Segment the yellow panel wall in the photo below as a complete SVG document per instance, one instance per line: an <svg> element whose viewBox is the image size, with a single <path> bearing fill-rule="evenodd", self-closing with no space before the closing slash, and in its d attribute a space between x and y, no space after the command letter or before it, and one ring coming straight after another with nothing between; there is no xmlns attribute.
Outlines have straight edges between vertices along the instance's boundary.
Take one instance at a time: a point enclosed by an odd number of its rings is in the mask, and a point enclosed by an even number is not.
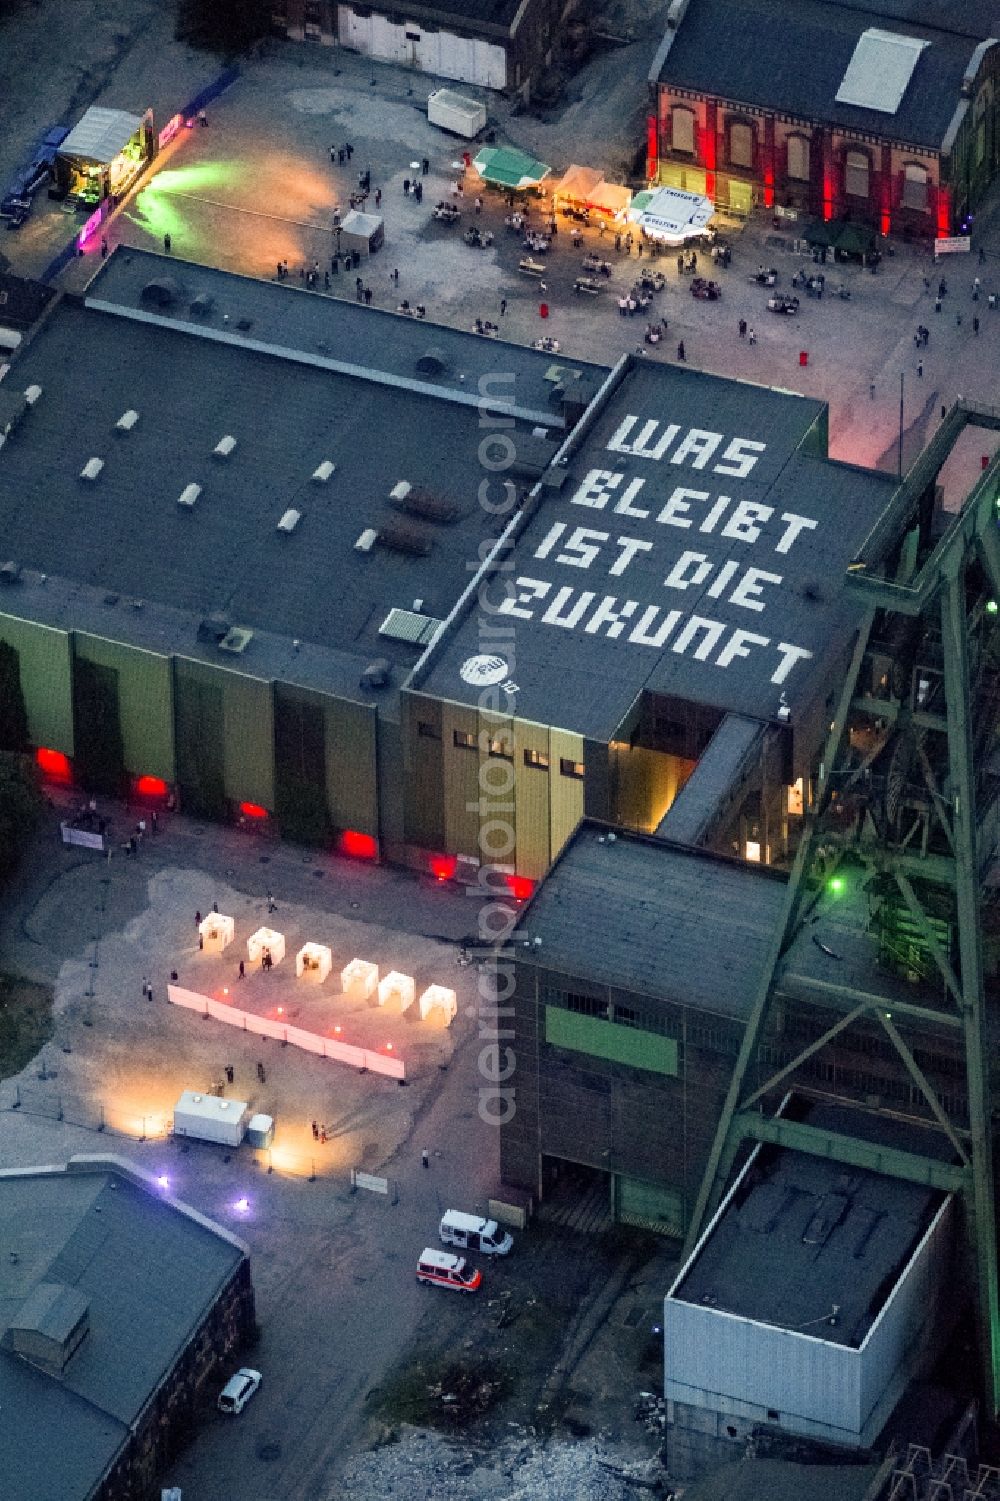
<svg viewBox="0 0 1000 1501"><path fill-rule="evenodd" d="M224 699L225 789L227 797L235 801L249 801L272 810L274 803L273 696L271 682L222 671Z"/></svg>
<svg viewBox="0 0 1000 1501"><path fill-rule="evenodd" d="M34 745L54 749L70 757L74 754L71 639L68 633L0 613L0 638L18 652L20 661L20 678L27 713L30 739Z"/></svg>
<svg viewBox="0 0 1000 1501"><path fill-rule="evenodd" d="M561 775L560 764L562 758L575 763L584 760L583 738L577 734L553 729L550 733L551 782L550 821L550 857L553 862L565 843L574 831L584 812L584 780Z"/></svg>
<svg viewBox="0 0 1000 1501"><path fill-rule="evenodd" d="M175 780L174 715L171 658L78 632L74 639L76 653L79 658L117 671L119 712L126 770L135 776L148 775L171 781Z"/></svg>
<svg viewBox="0 0 1000 1501"><path fill-rule="evenodd" d="M478 844L482 863L509 866L512 872L518 868L516 862L517 849L516 760L521 753L514 720L508 715L481 710L479 714L479 781L476 795L480 800ZM489 751L490 745L496 746L494 754Z"/></svg>
<svg viewBox="0 0 1000 1501"><path fill-rule="evenodd" d="M456 704L445 704L442 715L442 759L444 770L444 795L445 847L448 852L480 857L478 803L480 793L478 778L480 757L478 748L479 714L475 708ZM473 735L473 749L454 745L454 733Z"/></svg>
<svg viewBox="0 0 1000 1501"><path fill-rule="evenodd" d="M379 837L377 774L377 717L375 708L342 700L326 699L325 715L326 790L331 821L336 828L355 830Z"/></svg>
<svg viewBox="0 0 1000 1501"><path fill-rule="evenodd" d="M518 720L515 724L516 824L517 838L516 869L519 874L538 880L545 874L550 863L550 787L553 776L558 776L558 766L553 771L549 727ZM548 768L525 763L525 752L537 752L549 759Z"/></svg>
<svg viewBox="0 0 1000 1501"><path fill-rule="evenodd" d="M417 694L403 692L401 699L401 722L405 815L405 836L408 843L427 849L446 851L443 784L444 774L443 742L445 733L445 722L452 706ZM421 734L421 723L427 727L427 733Z"/></svg>

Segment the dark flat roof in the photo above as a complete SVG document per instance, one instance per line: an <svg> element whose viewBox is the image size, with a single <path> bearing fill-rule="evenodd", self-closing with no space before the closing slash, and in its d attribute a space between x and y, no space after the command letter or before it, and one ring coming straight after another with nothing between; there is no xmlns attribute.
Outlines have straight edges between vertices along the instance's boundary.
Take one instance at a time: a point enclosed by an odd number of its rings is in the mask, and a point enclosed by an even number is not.
<svg viewBox="0 0 1000 1501"><path fill-rule="evenodd" d="M89 1332L59 1379L44 1375L17 1357L0 1350L0 1407L4 1416L4 1441L0 1448L0 1495L23 1501L71 1501L88 1496L128 1435L128 1431L245 1255L240 1244L193 1215L166 1202L109 1165L75 1166L65 1171L0 1174L0 1241L18 1260L5 1255L0 1263L0 1333L7 1327L40 1282L58 1282L84 1296L89 1306Z"/></svg>
<svg viewBox="0 0 1000 1501"><path fill-rule="evenodd" d="M728 1313L855 1349L860 1346L889 1296L892 1288L945 1197L939 1190L790 1150L774 1149L761 1152L669 1297L691 1303L704 1303ZM819 1105L808 1112L809 1125L857 1136L871 1129L875 1141L914 1150L914 1128L833 1106ZM939 1146L920 1133L919 1150L936 1154ZM835 1303L839 1310L835 1324L824 1322Z"/></svg>
<svg viewBox="0 0 1000 1501"><path fill-rule="evenodd" d="M947 5L909 3L864 6L814 0L692 0L657 73L660 83L889 139L939 148L960 100L961 82L978 40L992 34L984 27L988 14L980 4L970 21L972 33L949 30L949 23L960 13L957 0ZM836 95L861 34L872 27L929 41L917 63L898 108L893 114L836 102ZM934 19L934 12L943 12L943 23Z"/></svg>
<svg viewBox="0 0 1000 1501"><path fill-rule="evenodd" d="M632 358L617 389L609 392L566 467L554 466L513 549L514 571L494 581L491 598L509 591L494 624L510 628L511 644L496 649L513 657L507 706L521 718L607 741L644 689L760 719L775 719L785 693L793 714L823 681L853 632L860 612L842 596L845 567L897 485L889 476L829 461L825 456L825 406L810 398ZM473 604L439 640L413 684L448 701L476 702L482 690L473 659L481 656L479 609Z"/></svg>
<svg viewBox="0 0 1000 1501"><path fill-rule="evenodd" d="M572 837L518 921L513 937L518 959L592 983L612 986L741 1020L749 1014L785 892L784 876L647 837L619 833L609 840L606 827L586 820Z"/></svg>
<svg viewBox="0 0 1000 1501"><path fill-rule="evenodd" d="M197 271L190 289L212 288L226 297L205 328L153 320L124 302L124 315L63 301L6 379L17 391L37 383L43 392L3 449L0 465L0 530L3 558L80 585L186 614L192 649L198 620L217 611L236 624L365 660L381 655L409 667L420 650L377 634L390 607L409 609L420 598L423 613L443 618L468 582L483 539L494 537L499 526L479 505L481 427L476 395L492 361L514 378L489 388L525 414L511 431L526 438L542 422L561 438L563 417L554 405L535 411L553 389L543 378L551 359L527 350L509 362L470 334L443 344L450 377L436 387L416 372L410 321L258 283ZM455 504L460 519L447 524L406 516L389 505L389 490L403 479ZM283 318L329 336L344 363L367 359L368 376L327 368L323 356L304 353L301 326L285 346L274 345ZM385 549L357 552L355 543L364 529L394 523L427 538L429 557ZM224 306L252 310L254 349L221 321ZM133 256L121 272L149 281L158 259ZM276 523L290 507L303 515L294 534L279 535ZM177 497L190 482L204 487L192 511L178 507ZM258 642L229 664L257 673ZM105 461L97 481L81 481L79 472L92 455ZM327 458L337 467L327 484L312 483L313 470ZM141 414L130 433L116 433L116 421L131 407ZM238 440L230 458L213 458L214 446L227 434ZM421 328L419 349L441 345L444 331ZM106 302L115 296L112 276L100 288ZM114 637L114 613L105 611L105 625ZM125 641L133 635L118 613ZM474 346L466 373L462 358Z"/></svg>

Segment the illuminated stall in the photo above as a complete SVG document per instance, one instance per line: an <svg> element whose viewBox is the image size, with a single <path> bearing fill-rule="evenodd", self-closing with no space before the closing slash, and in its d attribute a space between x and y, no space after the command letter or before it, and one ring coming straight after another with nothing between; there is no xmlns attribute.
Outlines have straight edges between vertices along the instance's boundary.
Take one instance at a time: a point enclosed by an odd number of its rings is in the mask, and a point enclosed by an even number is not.
<svg viewBox="0 0 1000 1501"><path fill-rule="evenodd" d="M83 116L59 148L55 163L56 194L90 207L96 207L108 198L121 198L153 157L157 150L151 109L141 115L93 106Z"/></svg>
<svg viewBox="0 0 1000 1501"><path fill-rule="evenodd" d="M415 1002L415 982L413 977L393 970L380 980L378 986L378 1002L380 1006L387 1006L402 1013Z"/></svg>
<svg viewBox="0 0 1000 1501"><path fill-rule="evenodd" d="M379 969L377 964L358 958L353 958L341 973L342 994L357 999L368 999L376 993L379 980Z"/></svg>
<svg viewBox="0 0 1000 1501"><path fill-rule="evenodd" d="M426 988L419 998L419 1007L421 1020L431 1019L441 1022L448 1027L457 1013L457 996L454 990L438 984L432 984Z"/></svg>
<svg viewBox="0 0 1000 1501"><path fill-rule="evenodd" d="M285 939L283 934L262 926L247 940L247 949L248 959L251 964L260 962L265 969L281 962L285 956Z"/></svg>
<svg viewBox="0 0 1000 1501"><path fill-rule="evenodd" d="M351 252L356 251L364 255L374 254L384 244L384 222L381 216L355 210L351 210L344 218L339 230L338 245L339 250Z"/></svg>
<svg viewBox="0 0 1000 1501"><path fill-rule="evenodd" d="M212 912L199 925L202 949L206 953L220 954L234 941L235 925L233 917Z"/></svg>
<svg viewBox="0 0 1000 1501"><path fill-rule="evenodd" d="M538 188L542 181L550 175L550 167L516 148L500 147L483 147L473 160L472 166L484 183L509 191L523 191Z"/></svg>
<svg viewBox="0 0 1000 1501"><path fill-rule="evenodd" d="M296 976L320 984L331 973L332 963L331 949L327 946L309 942L305 944L296 954Z"/></svg>
<svg viewBox="0 0 1000 1501"><path fill-rule="evenodd" d="M626 187L606 181L599 170L573 164L553 187L552 192L554 206L561 209L576 209L594 212L611 220L623 220L632 202L631 190Z"/></svg>

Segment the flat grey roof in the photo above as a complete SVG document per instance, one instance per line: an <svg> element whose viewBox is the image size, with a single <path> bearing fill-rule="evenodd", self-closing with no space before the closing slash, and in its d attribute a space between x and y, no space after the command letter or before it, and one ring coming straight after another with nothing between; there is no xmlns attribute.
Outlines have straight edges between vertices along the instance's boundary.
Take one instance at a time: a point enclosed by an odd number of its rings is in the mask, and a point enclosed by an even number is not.
<svg viewBox="0 0 1000 1501"><path fill-rule="evenodd" d="M842 596L846 564L897 486L891 477L831 461L826 457L825 406L808 397L631 358L619 383L584 420L584 433L564 469L557 465L546 478L513 547L513 571L499 576L489 590L499 609L492 626L509 626L510 642L495 649L511 661L507 707L520 717L605 741L612 737L644 690L762 719L775 719L785 693L794 715L824 681L855 630L860 612ZM481 654L479 609L473 603L434 647L412 685L447 700L474 704L482 691L474 660Z"/></svg>
<svg viewBox="0 0 1000 1501"><path fill-rule="evenodd" d="M423 600L423 613L443 618L466 585L484 539L493 538L499 525L478 503L482 433L475 395L485 370L473 362L467 385L432 385L415 372L416 345L405 378L390 367L404 361L395 335L409 321L364 309L368 368L378 372L380 352L390 370L368 378L310 364L301 347L270 345L282 330L253 327L265 348L250 349L216 317L208 332L151 321L133 309L124 316L64 300L6 378L17 391L37 383L43 392L0 452L0 533L3 559L87 587L185 614L192 649L200 619L219 611L232 623L354 657L357 665L380 655L408 668L420 649L377 634L389 610ZM562 415L554 406L533 412L553 389L542 377L551 360L528 350L529 360L512 363L512 380L493 387L527 414L511 431L527 435L544 421L561 437ZM312 312L349 364L359 326L351 315L341 342L332 331L340 305L226 276L234 305L261 293L263 306ZM389 504L389 491L402 479L456 505L458 519L447 524L402 514ZM425 538L428 557L376 547L364 554L354 544L365 529L391 524ZM132 620L107 610L106 633L130 641ZM259 642L228 664L258 674ZM179 507L177 498L190 482L204 487L192 510ZM290 536L278 533L276 523L291 508L303 518ZM94 455L105 462L95 482L80 480L82 466ZM467 334L445 352L460 365L463 348L485 343ZM327 484L312 483L312 472L327 458L337 466ZM131 407L141 415L130 433L116 432L116 421ZM229 434L238 441L230 458L212 457L217 442ZM422 346L440 342L438 330L424 330Z"/></svg>
<svg viewBox="0 0 1000 1501"><path fill-rule="evenodd" d="M996 33L983 5L961 22L959 4L895 3L864 6L831 0L727 0L692 0L659 70L659 81L666 85L899 141L940 148L959 101L962 80L978 39ZM896 112L892 114L836 102L836 95L862 32L873 27L928 40ZM951 23L971 28L963 32L949 29Z"/></svg>
<svg viewBox="0 0 1000 1501"><path fill-rule="evenodd" d="M518 960L593 983L607 985L724 1016L745 1019L753 1004L767 947L771 941L786 889L782 875L646 837L619 833L610 841L605 826L587 820L582 823L519 918L512 940Z"/></svg>
<svg viewBox="0 0 1000 1501"><path fill-rule="evenodd" d="M0 1495L23 1501L70 1501L88 1496L127 1437L130 1427L244 1257L238 1243L152 1194L109 1166L0 1175L0 1240L6 1251L0 1263L0 1334L8 1327L40 1282L59 1283L78 1292L89 1303L89 1332L59 1379L44 1375L16 1356L0 1350L0 1409L3 1413L4 1442L0 1447Z"/></svg>
<svg viewBox="0 0 1000 1501"><path fill-rule="evenodd" d="M852 1348L859 1348L945 1196L938 1190L790 1150L763 1148L670 1297L691 1303L706 1303L722 1311ZM872 1133L872 1140L914 1151L914 1132L921 1138L917 1150L937 1156L941 1139L899 1123L828 1105L816 1105L807 1116L809 1125L854 1135ZM836 1303L838 1311L834 1324L825 1321Z"/></svg>
<svg viewBox="0 0 1000 1501"><path fill-rule="evenodd" d="M731 796L741 770L752 760L757 761L766 727L763 722L738 715L729 714L724 718L656 830L657 835L681 843L698 844L705 829L724 801Z"/></svg>

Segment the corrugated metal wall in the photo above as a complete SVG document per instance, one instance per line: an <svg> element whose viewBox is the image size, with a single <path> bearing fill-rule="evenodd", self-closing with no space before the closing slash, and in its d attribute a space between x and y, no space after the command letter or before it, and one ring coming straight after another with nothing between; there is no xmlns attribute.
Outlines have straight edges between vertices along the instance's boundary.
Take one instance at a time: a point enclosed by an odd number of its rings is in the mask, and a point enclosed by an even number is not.
<svg viewBox="0 0 1000 1501"><path fill-rule="evenodd" d="M71 664L71 634L7 615L0 615L0 638L16 650L19 657L21 683L28 719L30 737L33 744L57 750L70 757L74 755L73 704Z"/></svg>
<svg viewBox="0 0 1000 1501"><path fill-rule="evenodd" d="M859 1351L728 1314L717 1308L693 1305L668 1296L664 1304L665 1398L713 1410L730 1410L764 1420L768 1409L780 1412L782 1427L847 1443L856 1442L861 1429L861 1360Z"/></svg>
<svg viewBox="0 0 1000 1501"><path fill-rule="evenodd" d="M379 837L379 821L377 771L377 712L374 707L331 698L325 698L327 795L331 820L335 827L355 830Z"/></svg>

